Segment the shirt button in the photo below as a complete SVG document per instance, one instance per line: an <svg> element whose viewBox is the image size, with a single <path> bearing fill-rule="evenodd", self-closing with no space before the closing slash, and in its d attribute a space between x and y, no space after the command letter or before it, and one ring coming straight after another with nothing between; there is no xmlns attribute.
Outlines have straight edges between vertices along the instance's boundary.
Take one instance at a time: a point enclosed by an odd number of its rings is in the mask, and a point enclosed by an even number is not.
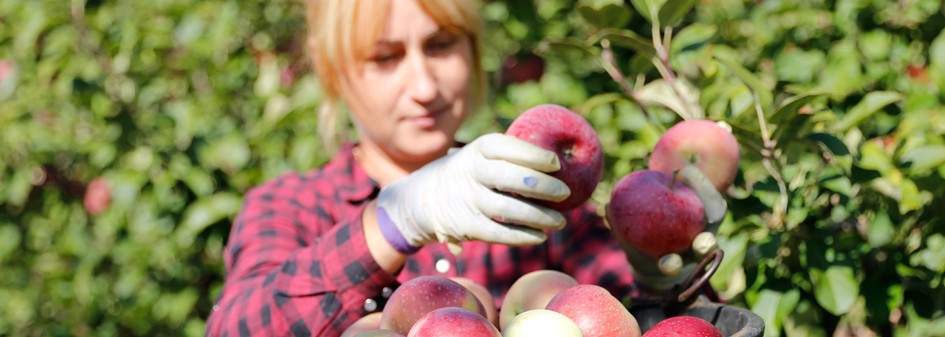
<svg viewBox="0 0 945 337"><path fill-rule="evenodd" d="M219 311L219 305L213 305L212 310L215 311Z"/></svg>
<svg viewBox="0 0 945 337"><path fill-rule="evenodd" d="M390 298L393 292L393 289L389 287L384 287L382 290L381 294L383 298Z"/></svg>
<svg viewBox="0 0 945 337"><path fill-rule="evenodd" d="M378 303L374 300L370 298L369 298L364 301L363 309L368 312L373 312L377 310L378 308Z"/></svg>
<svg viewBox="0 0 945 337"><path fill-rule="evenodd" d="M444 274L448 272L451 268L451 264L448 260L444 259L440 259L436 261L435 265L435 269L440 273Z"/></svg>

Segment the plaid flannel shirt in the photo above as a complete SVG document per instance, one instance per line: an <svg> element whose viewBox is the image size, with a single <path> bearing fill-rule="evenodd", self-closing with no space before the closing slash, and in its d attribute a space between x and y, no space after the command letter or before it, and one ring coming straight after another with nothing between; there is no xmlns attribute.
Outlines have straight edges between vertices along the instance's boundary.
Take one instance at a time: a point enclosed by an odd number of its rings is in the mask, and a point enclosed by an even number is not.
<svg viewBox="0 0 945 337"><path fill-rule="evenodd" d="M288 173L253 189L247 194L242 210L233 223L224 256L227 274L223 288L208 320L206 335L236 337L259 336L339 336L351 323L374 310L382 310L385 297L398 285L416 276L434 274L466 277L488 288L500 307L504 294L514 281L523 274L540 269L555 269L570 274L580 282L601 285L620 298L631 290L632 278L629 263L598 215L588 206L564 213L569 222L563 230L549 233L547 242L536 246L516 247L478 242L464 242L462 254L454 256L444 244L429 244L409 257L398 275L392 275L381 268L371 256L362 231L361 214L366 204L377 196L379 185L367 176L352 154L353 144L348 143L323 167L306 174Z"/></svg>

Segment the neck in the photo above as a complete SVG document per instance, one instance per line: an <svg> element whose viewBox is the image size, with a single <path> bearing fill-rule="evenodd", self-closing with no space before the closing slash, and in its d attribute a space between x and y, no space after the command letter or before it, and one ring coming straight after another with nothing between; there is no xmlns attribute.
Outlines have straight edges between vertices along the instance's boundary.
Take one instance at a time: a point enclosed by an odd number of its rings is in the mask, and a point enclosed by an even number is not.
<svg viewBox="0 0 945 337"><path fill-rule="evenodd" d="M360 142L353 150L354 157L361 165L369 177L378 182L382 187L394 181L407 175L425 164L409 163L398 161L375 144L368 142Z"/></svg>

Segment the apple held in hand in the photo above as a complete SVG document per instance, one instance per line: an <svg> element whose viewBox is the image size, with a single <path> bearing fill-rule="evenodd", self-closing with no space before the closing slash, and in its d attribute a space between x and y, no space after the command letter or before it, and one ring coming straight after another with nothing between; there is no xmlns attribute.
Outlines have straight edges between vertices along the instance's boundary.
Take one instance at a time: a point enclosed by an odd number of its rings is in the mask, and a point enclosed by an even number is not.
<svg viewBox="0 0 945 337"><path fill-rule="evenodd" d="M583 337L583 334L575 322L563 314L553 311L545 309L534 309L522 313L514 317L502 331L504 337L529 337L533 336L554 337Z"/></svg>
<svg viewBox="0 0 945 337"><path fill-rule="evenodd" d="M500 330L505 331L507 325L519 314L535 309L543 309L552 298L563 290L578 285L577 281L571 276L560 271L544 269L530 272L520 277L511 285L504 298L499 314Z"/></svg>
<svg viewBox="0 0 945 337"><path fill-rule="evenodd" d="M407 337L501 337L501 334L497 328L482 315L463 308L453 307L445 307L431 311L418 320L408 332Z"/></svg>
<svg viewBox="0 0 945 337"><path fill-rule="evenodd" d="M590 284L583 284L563 290L558 294L547 304L546 309L558 312L569 318L576 323L585 337L602 337L619 336L636 337L641 336L640 327L636 319L623 305L619 300L602 287Z"/></svg>
<svg viewBox="0 0 945 337"><path fill-rule="evenodd" d="M656 324L643 335L643 337L723 337L722 333L714 326L707 321L697 317L689 316L675 316L663 320Z"/></svg>
<svg viewBox="0 0 945 337"><path fill-rule="evenodd" d="M705 229L704 208L695 192L666 173L649 170L639 170L621 178L612 190L611 199L606 208L606 216L614 234L636 249L656 259L668 254L682 252L690 248L694 238Z"/></svg>
<svg viewBox="0 0 945 337"><path fill-rule="evenodd" d="M675 124L662 135L656 144L649 160L649 169L670 174L690 163L698 167L713 184L719 192L723 192L731 186L737 173L739 157L739 145L733 134L714 122L707 120L687 120Z"/></svg>
<svg viewBox="0 0 945 337"><path fill-rule="evenodd" d="M588 200L601 179L603 168L603 155L601 145L594 128L580 115L560 105L546 104L530 108L517 117L507 130L506 134L519 138L558 154L562 169L550 174L566 184L571 189L571 195L565 200L558 202L541 201L540 203L558 210L568 210L578 207Z"/></svg>
<svg viewBox="0 0 945 337"><path fill-rule="evenodd" d="M445 307L460 307L481 315L484 321L487 314L483 306L473 293L455 281L443 276L430 275L417 277L404 283L394 291L386 304L381 317L380 328L406 335L413 325L422 317L433 310Z"/></svg>

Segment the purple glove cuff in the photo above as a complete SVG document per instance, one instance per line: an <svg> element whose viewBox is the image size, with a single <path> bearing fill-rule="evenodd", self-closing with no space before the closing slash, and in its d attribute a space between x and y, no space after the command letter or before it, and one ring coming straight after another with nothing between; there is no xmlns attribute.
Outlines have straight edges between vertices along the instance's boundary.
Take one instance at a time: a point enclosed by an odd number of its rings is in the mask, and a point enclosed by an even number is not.
<svg viewBox="0 0 945 337"><path fill-rule="evenodd" d="M377 209L377 221L381 232L384 237L397 251L407 255L410 255L415 253L421 248L410 245L383 208L379 207Z"/></svg>

